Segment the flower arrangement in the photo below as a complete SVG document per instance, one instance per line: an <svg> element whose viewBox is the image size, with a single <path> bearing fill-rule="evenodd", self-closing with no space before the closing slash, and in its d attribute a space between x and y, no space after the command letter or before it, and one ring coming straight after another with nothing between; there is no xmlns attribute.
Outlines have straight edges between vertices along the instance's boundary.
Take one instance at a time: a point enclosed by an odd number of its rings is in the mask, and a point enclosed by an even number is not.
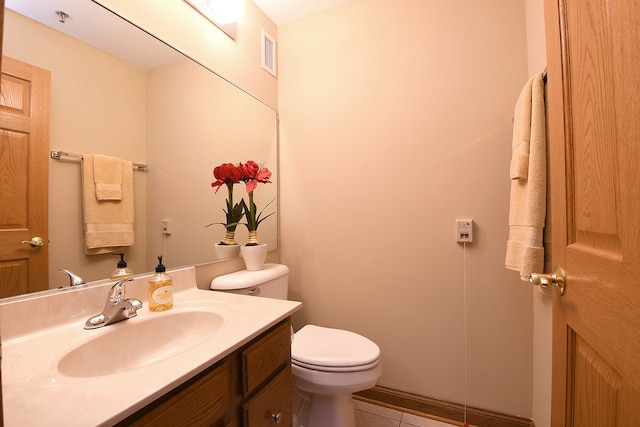
<svg viewBox="0 0 640 427"><path fill-rule="evenodd" d="M241 202L247 222L244 224L247 228L249 232L247 246L254 246L259 244L257 237L257 229L260 223L276 212L273 212L263 217L262 214L266 208L273 202L273 198L259 213L254 202L253 194L259 183L271 183L270 179L272 175L268 168L259 165L251 159L245 164L240 163L240 168L242 172L242 176L240 180L246 183L246 190L249 200L248 206L242 198Z"/></svg>
<svg viewBox="0 0 640 427"><path fill-rule="evenodd" d="M225 226L226 232L224 239L219 243L222 245L238 245L235 241L235 231L244 214L244 205L240 203L233 204L233 192L234 184L239 183L242 176L242 170L237 166L230 163L225 163L213 169L213 174L217 181L211 183L211 187L216 187L216 194L222 185L226 185L228 192L228 196L226 202L226 210L224 210L226 218L226 222L222 223L216 223L208 224L207 227L211 225L218 224Z"/></svg>
<svg viewBox="0 0 640 427"><path fill-rule="evenodd" d="M259 244L257 237L257 230L260 223L276 212L273 212L263 217L261 213L276 199L272 199L259 213L254 202L254 192L259 183L271 183L270 179L272 175L268 168L258 165L254 160L250 160L245 163L234 164L230 163L224 163L214 168L213 173L216 180L211 185L216 188L216 194L222 185L227 186L228 194L225 212L227 222L207 224L207 226L218 224L224 225L227 231L225 237L219 244L224 245L236 245L235 238L235 231L243 216L247 219L245 225L249 231L247 246L254 246ZM233 203L233 186L244 181L249 201L248 205L243 198L239 203Z"/></svg>

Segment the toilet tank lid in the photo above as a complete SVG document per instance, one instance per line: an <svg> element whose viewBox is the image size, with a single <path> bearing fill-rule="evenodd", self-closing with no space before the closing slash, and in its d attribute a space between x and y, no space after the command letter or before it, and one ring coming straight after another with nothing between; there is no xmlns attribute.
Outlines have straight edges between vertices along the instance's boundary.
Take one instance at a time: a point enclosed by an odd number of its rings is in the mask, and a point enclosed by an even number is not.
<svg viewBox="0 0 640 427"><path fill-rule="evenodd" d="M257 286L286 275L290 272L288 266L281 264L266 263L263 270L249 271L251 270L242 270L216 277L211 282L209 287L213 290L235 290L248 288Z"/></svg>

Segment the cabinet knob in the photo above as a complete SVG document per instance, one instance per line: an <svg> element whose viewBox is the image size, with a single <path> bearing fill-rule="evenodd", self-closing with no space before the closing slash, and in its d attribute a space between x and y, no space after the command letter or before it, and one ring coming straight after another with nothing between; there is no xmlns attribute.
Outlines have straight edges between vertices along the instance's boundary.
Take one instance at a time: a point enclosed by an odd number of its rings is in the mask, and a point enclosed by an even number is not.
<svg viewBox="0 0 640 427"><path fill-rule="evenodd" d="M282 414L280 413L276 413L278 414L272 414L271 417L274 423L276 424L280 424L282 418Z"/></svg>

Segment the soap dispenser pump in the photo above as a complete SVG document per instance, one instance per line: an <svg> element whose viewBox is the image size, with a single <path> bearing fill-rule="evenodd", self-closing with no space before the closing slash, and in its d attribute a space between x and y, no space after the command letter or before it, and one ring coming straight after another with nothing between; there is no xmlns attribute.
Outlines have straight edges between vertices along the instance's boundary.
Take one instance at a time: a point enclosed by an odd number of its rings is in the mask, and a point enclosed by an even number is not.
<svg viewBox="0 0 640 427"><path fill-rule="evenodd" d="M164 311L173 308L173 286L171 276L166 273L166 269L162 262L163 256L157 256L158 264L155 269L155 274L150 279L148 285L148 303L150 311Z"/></svg>
<svg viewBox="0 0 640 427"><path fill-rule="evenodd" d="M110 279L115 280L120 280L129 277L133 276L133 272L127 268L127 263L124 259L124 252L117 252L112 254L119 257L120 255L120 259L117 264L117 268L110 274Z"/></svg>

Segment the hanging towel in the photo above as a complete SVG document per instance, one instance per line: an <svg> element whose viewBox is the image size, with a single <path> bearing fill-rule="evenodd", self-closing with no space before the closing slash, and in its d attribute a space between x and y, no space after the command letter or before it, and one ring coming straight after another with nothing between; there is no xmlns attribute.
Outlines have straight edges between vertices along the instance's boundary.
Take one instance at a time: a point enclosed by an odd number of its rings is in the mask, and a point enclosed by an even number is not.
<svg viewBox="0 0 640 427"><path fill-rule="evenodd" d="M115 157L93 154L93 177L95 185L96 196L97 200L122 200L122 188L123 166L123 160Z"/></svg>
<svg viewBox="0 0 640 427"><path fill-rule="evenodd" d="M512 158L510 170L511 185L509 219L509 238L507 244L505 264L506 268L519 271L522 280L528 281L530 273L543 273L544 263L543 232L546 218L546 145L544 87L543 73L539 73L531 78L522 90L515 107L512 147Z"/></svg>
<svg viewBox="0 0 640 427"><path fill-rule="evenodd" d="M122 160L122 200L97 200L94 176L94 155L84 153L82 162L83 208L85 239L85 253L89 255L109 253L122 250L128 246L132 246L134 242L134 205L133 182L133 166L131 161Z"/></svg>

